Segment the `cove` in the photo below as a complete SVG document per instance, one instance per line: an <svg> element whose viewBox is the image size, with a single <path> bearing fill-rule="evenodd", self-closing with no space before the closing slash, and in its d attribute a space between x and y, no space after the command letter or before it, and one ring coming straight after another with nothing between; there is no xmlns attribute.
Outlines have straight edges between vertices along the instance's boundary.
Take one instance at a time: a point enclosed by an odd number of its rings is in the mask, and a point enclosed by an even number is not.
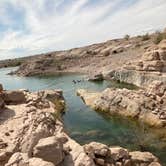
<svg viewBox="0 0 166 166"><path fill-rule="evenodd" d="M96 141L110 145L120 146L125 147L132 150L141 150L149 151L158 156L163 163L166 163L166 139L158 138L155 132L159 131L149 129L143 124L138 124L138 123L124 118L116 117L110 117L104 114L98 113L92 110L84 104L80 98L76 96L76 89L82 88L92 90L99 91L103 90L108 87L115 87L124 88L122 87L130 88L134 88L129 85L106 81L96 83L83 80L84 77L83 75L77 74L62 74L54 76L47 76L25 77L21 77L6 75L8 73L12 70L15 70L15 68L5 68L0 70L0 81L4 86L4 88L9 90L18 89L28 89L32 91L35 91L47 89L62 89L66 100L66 112L63 117L64 122L66 130L70 136L81 144L88 143L92 141ZM82 81L75 84L72 80L82 80Z"/></svg>

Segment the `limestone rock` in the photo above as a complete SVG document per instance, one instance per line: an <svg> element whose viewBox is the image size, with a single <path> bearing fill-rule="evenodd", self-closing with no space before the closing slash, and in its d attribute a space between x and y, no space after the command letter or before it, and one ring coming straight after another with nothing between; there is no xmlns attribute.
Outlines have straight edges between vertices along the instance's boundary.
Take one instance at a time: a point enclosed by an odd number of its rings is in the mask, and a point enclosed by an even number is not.
<svg viewBox="0 0 166 166"><path fill-rule="evenodd" d="M147 89L148 91L148 93L160 96L160 97L163 96L166 90L166 84L164 82L160 81L156 81L158 80L154 81L153 80L152 84L149 85Z"/></svg>
<svg viewBox="0 0 166 166"><path fill-rule="evenodd" d="M130 152L129 155L131 156L131 160L133 165L136 165L141 163L147 165L147 166L152 163L154 162L158 162L158 159L152 154L148 152L142 152L136 151L134 152Z"/></svg>
<svg viewBox="0 0 166 166"><path fill-rule="evenodd" d="M94 142L92 142L89 144L84 145L84 149L87 154L92 154L93 153L95 155L99 156L106 157L111 155L111 151L110 150L106 145L100 143Z"/></svg>
<svg viewBox="0 0 166 166"><path fill-rule="evenodd" d="M60 164L62 161L64 157L63 152L63 147L62 143L57 140L55 136L50 137L44 138L39 140L38 144L34 147L33 156L39 158L41 158L46 161L54 163L56 165Z"/></svg>
<svg viewBox="0 0 166 166"><path fill-rule="evenodd" d="M129 158L129 154L128 150L121 147L112 147L110 148L111 152L111 156L115 162L116 161L117 161L121 159L129 159L130 157Z"/></svg>
<svg viewBox="0 0 166 166"><path fill-rule="evenodd" d="M70 149L68 151L68 155L66 155L62 164L62 165L67 166L73 166L73 162L74 164L74 166L81 166L79 165L86 166L95 166L95 164L93 160L94 159L90 157L92 156L88 156L84 150L84 148L75 141L68 137L68 141L64 144L64 148L66 149Z"/></svg>
<svg viewBox="0 0 166 166"><path fill-rule="evenodd" d="M162 50L166 50L166 39L162 40L159 44L159 48L164 49Z"/></svg>
<svg viewBox="0 0 166 166"><path fill-rule="evenodd" d="M143 53L142 60L145 61L153 61L160 60L160 56L158 51L152 51L148 52L147 51L144 55Z"/></svg>
<svg viewBox="0 0 166 166"><path fill-rule="evenodd" d="M101 92L89 92L85 90L82 89L77 91L77 92L84 102L93 109L100 112L105 112L111 115L119 115L124 117L128 117L142 121L146 123L150 126L153 127L157 127L161 128L161 127L165 126L166 122L163 120L165 117L165 111L161 111L156 113L155 114L154 109L158 109L157 108L161 110L162 105L162 101L156 101L156 97L154 96L157 94L154 94L148 90L146 91L138 90L118 89L108 88ZM161 87L161 91L156 89L155 93L161 93L166 92L164 91L166 90L162 91L162 85ZM162 97L164 103L165 101L166 103L166 99ZM163 112L162 117L161 116L161 112Z"/></svg>

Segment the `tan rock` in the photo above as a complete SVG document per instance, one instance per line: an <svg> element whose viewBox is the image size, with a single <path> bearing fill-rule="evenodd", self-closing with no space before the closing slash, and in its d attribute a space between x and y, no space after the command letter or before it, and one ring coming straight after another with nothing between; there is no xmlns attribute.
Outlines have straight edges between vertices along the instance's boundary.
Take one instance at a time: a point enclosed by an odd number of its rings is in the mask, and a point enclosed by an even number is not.
<svg viewBox="0 0 166 166"><path fill-rule="evenodd" d="M111 157L114 161L118 161L120 159L129 159L129 154L128 150L121 147L112 147L110 148L111 152Z"/></svg>
<svg viewBox="0 0 166 166"><path fill-rule="evenodd" d="M30 158L29 161L29 165L27 166L55 166L53 163L45 161L39 158Z"/></svg>
<svg viewBox="0 0 166 166"><path fill-rule="evenodd" d="M39 158L41 158L46 161L54 163L56 165L60 164L63 160L64 156L63 151L63 146L61 142L57 140L55 136L51 136L53 137L44 138L39 140L38 144L34 147L33 156Z"/></svg>
<svg viewBox="0 0 166 166"><path fill-rule="evenodd" d="M110 150L106 145L100 143L94 142L92 142L89 144L84 145L84 149L87 154L92 153L99 156L106 157L111 155L111 151Z"/></svg>
<svg viewBox="0 0 166 166"><path fill-rule="evenodd" d="M131 156L131 160L132 164L136 164L134 165L141 163L143 164L144 162L147 166L153 162L158 162L158 159L152 154L148 152L142 152L136 151L134 152L130 152L129 155Z"/></svg>
<svg viewBox="0 0 166 166"><path fill-rule="evenodd" d="M95 166L95 164L93 160L94 159L90 157L92 156L88 156L84 150L84 148L75 141L68 137L68 141L64 144L64 148L66 149L70 149L69 152L69 154L65 156L64 160L62 164L62 165L67 166L73 166L73 162L74 164L74 166L81 166L79 165L88 166Z"/></svg>
<svg viewBox="0 0 166 166"><path fill-rule="evenodd" d="M154 50L155 51L145 52L142 57L142 61L155 61L160 60L160 56L158 51Z"/></svg>

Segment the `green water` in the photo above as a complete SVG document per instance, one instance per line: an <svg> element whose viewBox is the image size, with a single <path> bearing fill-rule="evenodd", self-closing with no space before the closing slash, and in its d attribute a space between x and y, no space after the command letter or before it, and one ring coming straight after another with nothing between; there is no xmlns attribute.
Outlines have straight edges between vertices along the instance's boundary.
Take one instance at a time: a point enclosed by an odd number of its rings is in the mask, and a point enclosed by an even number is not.
<svg viewBox="0 0 166 166"><path fill-rule="evenodd" d="M118 117L114 117L110 118L104 114L98 113L92 110L84 104L80 98L76 96L76 89L83 88L87 89L100 91L108 87L115 87L124 88L122 87L134 88L130 86L125 84L120 84L113 82L105 81L96 83L85 81L75 84L71 80L83 80L84 76L75 74L66 74L54 76L40 77L21 77L5 75L10 71L15 69L13 68L8 68L4 69L0 69L0 81L4 86L5 89L28 89L32 91L47 89L61 89L63 90L67 105L66 112L63 117L66 129L70 136L76 140L81 144L84 144L92 141L96 141L104 143L108 145L117 145L134 150L140 150L140 145L142 145L143 149L151 152L158 156L163 163L166 163L166 140L157 137L154 130L147 130L145 125L139 125L135 122L124 119Z"/></svg>

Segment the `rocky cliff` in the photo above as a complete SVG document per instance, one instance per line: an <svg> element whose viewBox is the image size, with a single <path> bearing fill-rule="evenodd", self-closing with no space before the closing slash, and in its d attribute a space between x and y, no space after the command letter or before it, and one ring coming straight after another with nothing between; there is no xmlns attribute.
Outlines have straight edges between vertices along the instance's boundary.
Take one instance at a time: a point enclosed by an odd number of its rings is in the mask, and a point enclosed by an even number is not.
<svg viewBox="0 0 166 166"><path fill-rule="evenodd" d="M103 72L104 77L108 79L114 79L123 82L131 83L141 87L145 87L151 83L152 81L157 80L164 82L166 82L166 40L162 40L158 45L148 48L142 56L140 60L135 60L128 62L119 69L118 70L114 70Z"/></svg>

